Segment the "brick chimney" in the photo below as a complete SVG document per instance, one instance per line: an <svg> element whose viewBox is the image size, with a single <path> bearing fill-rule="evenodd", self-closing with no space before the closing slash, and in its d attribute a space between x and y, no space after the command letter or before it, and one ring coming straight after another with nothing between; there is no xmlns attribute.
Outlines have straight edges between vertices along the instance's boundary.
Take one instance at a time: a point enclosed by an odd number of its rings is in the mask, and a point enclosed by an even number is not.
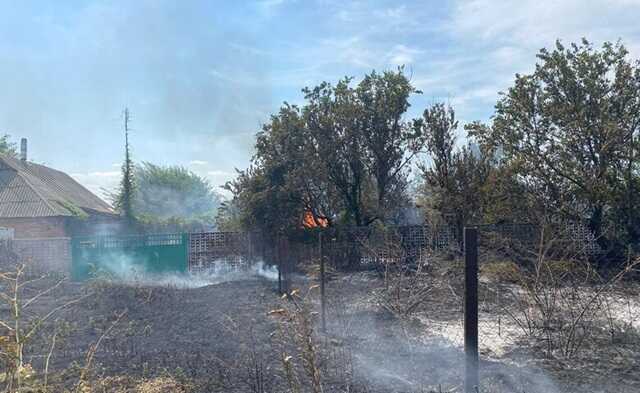
<svg viewBox="0 0 640 393"><path fill-rule="evenodd" d="M22 138L21 140L21 144L20 159L25 162L27 161L27 140L26 138Z"/></svg>

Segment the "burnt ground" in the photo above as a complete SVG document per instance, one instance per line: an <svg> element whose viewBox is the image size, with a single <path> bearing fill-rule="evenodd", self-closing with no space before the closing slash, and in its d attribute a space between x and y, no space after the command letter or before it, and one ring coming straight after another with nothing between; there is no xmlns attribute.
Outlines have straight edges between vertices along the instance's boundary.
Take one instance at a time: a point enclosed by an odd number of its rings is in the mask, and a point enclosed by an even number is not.
<svg viewBox="0 0 640 393"><path fill-rule="evenodd" d="M266 353L272 352L266 340L274 329L273 321L267 317L268 306L278 299L273 284L261 279L225 282L198 288L157 287L97 282L87 285L69 284L64 291L57 291L56 296L39 303L41 310L32 312L41 314L46 310L73 298L85 297L82 301L58 314L56 321L47 327L48 335L57 328L60 335L51 368L60 372L60 382L68 387L76 383L80 368L85 364L88 348L95 344L107 330L112 329L100 343L93 362L94 377L127 375L128 377L143 378L165 375L196 381L201 389L227 391L229 384L236 383L228 369L235 365L241 345L246 345L255 338L255 351ZM31 362L38 365L49 350L48 341L33 347L31 352L41 354Z"/></svg>
<svg viewBox="0 0 640 393"><path fill-rule="evenodd" d="M260 278L247 278L195 288L129 283L96 282L85 284L67 283L30 306L30 315L41 315L59 305L82 297L80 302L60 311L42 330L42 334L27 350L27 361L40 371L49 352L52 335L56 332L56 344L50 363L50 383L57 391L72 388L77 382L89 348L99 342L91 368L91 379L97 391L287 392L290 381L284 373L281 352L291 353L297 365L301 391L311 391L305 378L304 361L297 358L293 340L283 344L278 337L279 319L268 312L291 305L276 294L276 283ZM325 391L384 392L459 391L463 370L461 346L462 311L460 274L448 271L437 277L426 302L411 317L399 318L379 306L380 276L371 272L334 275L327 285L328 307L328 328L326 334L320 333L318 315L312 314L318 337L318 355ZM518 334L517 330L491 301L491 284L481 291L481 378L487 392L640 392L640 351L637 336L610 338L605 334L590 339L581 354L570 359L545 354L540 343ZM293 283L313 310L318 310L317 288L306 291L315 281L300 274ZM155 390L141 390L139 381L168 381L172 381ZM631 285L618 293L621 298L638 299L637 286Z"/></svg>
<svg viewBox="0 0 640 393"><path fill-rule="evenodd" d="M365 273L340 277L329 287L334 302L333 311L347 319L355 317L355 324L363 327L355 330L359 341L358 356L365 367L371 366L372 372L368 377L388 385L407 388L422 384L434 388L435 384L442 384L443 390L459 388L463 370L463 335L462 284L460 275L447 278L439 277L421 310L403 323L380 310L376 305L375 287L380 285L377 277ZM612 340L606 326L595 326L599 330L582 344L582 350L569 359L553 354L548 356L544 343L537 339L525 337L509 318L494 302L494 283L483 283L480 288L480 333L481 379L487 391L516 392L640 392L640 338L637 334L640 320L637 314L640 295L636 284L632 283L620 287L615 292L622 304L627 304L626 299L634 299L632 308L628 310L634 327L623 336L619 334ZM336 299L361 299L346 302Z"/></svg>

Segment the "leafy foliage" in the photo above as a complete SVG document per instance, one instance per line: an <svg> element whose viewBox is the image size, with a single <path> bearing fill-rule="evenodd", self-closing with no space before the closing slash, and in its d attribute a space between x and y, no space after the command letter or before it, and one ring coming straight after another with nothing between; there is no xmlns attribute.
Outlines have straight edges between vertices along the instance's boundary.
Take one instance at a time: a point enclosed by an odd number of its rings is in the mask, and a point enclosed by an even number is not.
<svg viewBox="0 0 640 393"><path fill-rule="evenodd" d="M465 225L488 222L523 219L517 215L525 209L517 179L502 165L495 152L481 147L471 141L465 146L456 149L456 134L458 125L453 108L440 104L436 104L424 111L423 118L416 122L416 126L421 127L426 138L431 162L419 164L422 174L422 182L418 188L418 198L420 205L424 207L431 223L443 221L450 225L454 225L460 237Z"/></svg>
<svg viewBox="0 0 640 393"><path fill-rule="evenodd" d="M529 194L549 212L573 220L585 220L605 248L615 247L615 241L637 244L640 239L640 216L638 212L640 111L640 64L628 61L626 48L621 44L605 43L599 51L584 39L581 44L571 44L568 48L557 42L554 51L542 49L538 55L540 61L531 75L516 75L515 84L505 93L496 106L496 114L490 127L476 123L468 127L470 134L476 137L489 149L502 149L504 162L513 169Z"/></svg>
<svg viewBox="0 0 640 393"><path fill-rule="evenodd" d="M10 156L15 157L18 155L17 148L16 144L10 141L10 136L9 134L5 134L1 136L0 137L0 154L5 154Z"/></svg>
<svg viewBox="0 0 640 393"><path fill-rule="evenodd" d="M125 158L121 168L122 172L122 178L118 192L112 196L114 206L126 220L129 226L135 222L135 216L133 208L133 202L136 190L134 175L134 164L130 154L129 135L130 127L129 129L130 115L128 108L125 108L124 113L125 150Z"/></svg>
<svg viewBox="0 0 640 393"><path fill-rule="evenodd" d="M186 223L193 222L200 222L204 224L212 225L216 210L219 204L219 196L215 194L209 182L205 179L183 167L177 166L161 166L145 162L135 168L136 190L133 206L136 215L144 221L172 221L181 220Z"/></svg>
<svg viewBox="0 0 640 393"><path fill-rule="evenodd" d="M216 212L215 223L217 230L227 232L238 232L243 230L241 219L240 210L234 200L222 200Z"/></svg>
<svg viewBox="0 0 640 393"><path fill-rule="evenodd" d="M330 224L367 225L377 221L389 222L397 208L408 205L411 198L408 175L418 153L428 151L431 161L417 166L422 170L416 200L427 209L430 221L443 220L459 229L468 224L486 222L543 222L554 216L555 221L586 222L604 250L621 251L624 245L640 245L640 63L630 61L625 46L606 42L599 50L584 40L566 47L558 42L553 50L542 49L538 55L539 61L531 75L516 75L514 85L499 99L491 124L472 122L465 126L468 133L468 142L458 148L456 138L458 127L454 109L438 103L426 109L420 119L405 119L411 95L419 93L400 69L395 72L369 73L357 85L349 78L304 89L305 101L301 106L284 104L257 135L256 150L251 167L226 186L234 195L233 205L242 227L260 227L281 232L299 226L301 217L311 214L316 221L325 220Z"/></svg>
<svg viewBox="0 0 640 393"><path fill-rule="evenodd" d="M266 227L279 231L298 227L304 213L309 211L317 222L340 223L367 225L377 220L384 221L390 217L391 210L407 202L407 176L411 161L423 148L426 142L419 129L403 117L409 107L408 100L411 94L419 93L412 85L401 69L396 72L371 73L354 87L351 78L345 78L334 85L324 82L313 88L304 89L306 103L301 107L285 103L257 135L256 154L249 169L240 172L238 178L225 186L233 193L244 226Z"/></svg>

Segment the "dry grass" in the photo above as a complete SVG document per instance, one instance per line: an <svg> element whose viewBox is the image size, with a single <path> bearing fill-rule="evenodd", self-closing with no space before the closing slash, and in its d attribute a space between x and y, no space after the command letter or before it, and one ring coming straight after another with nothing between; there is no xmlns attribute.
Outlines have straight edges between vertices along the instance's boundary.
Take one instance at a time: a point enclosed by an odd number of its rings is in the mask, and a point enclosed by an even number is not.
<svg viewBox="0 0 640 393"><path fill-rule="evenodd" d="M503 310L527 336L544 342L547 356L561 356L569 359L583 349L584 345L598 329L608 306L607 301L611 292L620 282L640 265L640 259L633 259L615 272L608 272L608 278L601 275L590 262L575 251L577 247L558 247L556 237L546 235L542 233L537 251L522 259L520 263L506 262L491 263L482 270L492 276L494 280L502 285L492 291L499 292L504 301Z"/></svg>
<svg viewBox="0 0 640 393"><path fill-rule="evenodd" d="M133 378L118 376L120 377L106 377L97 380L92 386L88 387L88 391L95 393L184 393L188 393L192 392L192 387L178 381L171 377L163 376L145 380L137 380Z"/></svg>

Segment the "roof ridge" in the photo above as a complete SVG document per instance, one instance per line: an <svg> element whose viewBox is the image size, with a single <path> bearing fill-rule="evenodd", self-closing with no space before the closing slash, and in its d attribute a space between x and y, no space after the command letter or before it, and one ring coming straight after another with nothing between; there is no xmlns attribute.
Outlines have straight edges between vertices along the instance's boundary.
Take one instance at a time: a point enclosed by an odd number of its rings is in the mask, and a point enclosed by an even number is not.
<svg viewBox="0 0 640 393"><path fill-rule="evenodd" d="M10 156L4 153L0 153L0 161L10 168L17 172L19 172L20 171L12 161L15 160Z"/></svg>

